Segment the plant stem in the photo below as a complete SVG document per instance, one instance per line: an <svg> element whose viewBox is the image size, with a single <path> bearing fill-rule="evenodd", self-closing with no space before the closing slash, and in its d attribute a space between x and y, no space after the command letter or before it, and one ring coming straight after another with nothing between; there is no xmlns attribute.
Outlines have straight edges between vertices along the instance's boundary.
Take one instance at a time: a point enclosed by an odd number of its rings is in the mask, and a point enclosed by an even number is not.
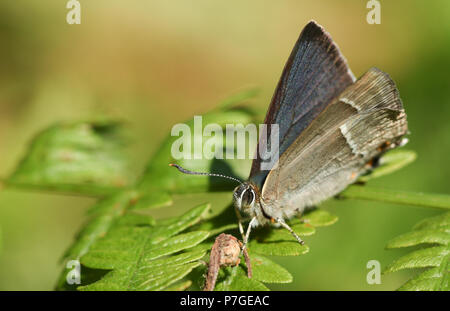
<svg viewBox="0 0 450 311"><path fill-rule="evenodd" d="M347 199L358 199L378 201L391 203L429 207L447 210L450 209L450 195L440 194L420 193L386 189L357 185L353 185L338 195L338 198Z"/></svg>

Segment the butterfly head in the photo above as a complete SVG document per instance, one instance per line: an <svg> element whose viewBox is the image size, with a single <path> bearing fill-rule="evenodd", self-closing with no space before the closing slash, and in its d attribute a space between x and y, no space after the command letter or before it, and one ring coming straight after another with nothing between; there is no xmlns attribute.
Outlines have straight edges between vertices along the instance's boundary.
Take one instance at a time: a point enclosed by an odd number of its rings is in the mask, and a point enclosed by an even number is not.
<svg viewBox="0 0 450 311"><path fill-rule="evenodd" d="M244 182L235 188L233 194L233 205L240 210L246 211L247 210L253 209L256 204L258 200L257 192L254 185L249 182Z"/></svg>

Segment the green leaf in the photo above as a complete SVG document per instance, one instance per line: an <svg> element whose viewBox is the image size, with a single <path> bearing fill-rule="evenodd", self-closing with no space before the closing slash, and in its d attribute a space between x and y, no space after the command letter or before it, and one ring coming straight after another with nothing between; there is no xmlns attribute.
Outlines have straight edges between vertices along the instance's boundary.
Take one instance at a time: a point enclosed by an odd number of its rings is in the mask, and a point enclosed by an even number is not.
<svg viewBox="0 0 450 311"><path fill-rule="evenodd" d="M338 221L338 217L334 215L333 215L326 211L322 209L316 209L312 211L304 214L301 218L305 223L315 227L327 226L333 224Z"/></svg>
<svg viewBox="0 0 450 311"><path fill-rule="evenodd" d="M293 278L291 274L285 269L279 265L273 262L267 258L260 255L255 254L251 254L250 256L253 273L253 278L264 283L288 283L292 282Z"/></svg>
<svg viewBox="0 0 450 311"><path fill-rule="evenodd" d="M430 207L442 209L450 209L450 195L442 194L431 194L385 189L372 187L364 185L365 186L354 184L349 187L338 195L338 198L343 199L360 199L369 200L399 204L403 204L417 206Z"/></svg>
<svg viewBox="0 0 450 311"><path fill-rule="evenodd" d="M163 207L172 205L173 201L171 196L167 193L163 192L153 192L150 194L139 195L136 200L132 208L135 209L146 209Z"/></svg>
<svg viewBox="0 0 450 311"><path fill-rule="evenodd" d="M449 275L448 270L446 273L442 273L440 268L438 267L429 269L413 278L400 287L398 290L405 291L428 291L435 290L448 291L450 290L449 283Z"/></svg>
<svg viewBox="0 0 450 311"><path fill-rule="evenodd" d="M26 155L18 166L15 171L6 182L6 186L32 188L66 192L85 195L100 196L112 193L131 184L134 178L130 173L128 160L124 153L124 144L120 134L121 125L118 121L102 120L95 121L84 121L58 124L45 130L34 138Z"/></svg>
<svg viewBox="0 0 450 311"><path fill-rule="evenodd" d="M102 200L88 210L89 220L80 231L77 235L74 242L64 254L62 259L66 262L73 260L78 260L89 251L90 247L99 239L103 237L108 233L110 229L116 225L154 225L155 221L150 215L141 215L128 211L135 201L138 195L136 191L126 190L118 193L108 198ZM66 276L69 271L64 268L55 288L59 290L67 288L66 280Z"/></svg>
<svg viewBox="0 0 450 311"><path fill-rule="evenodd" d="M282 228L276 228L265 227L263 228L254 229L249 244L249 249L254 253L265 255L282 256L297 256L308 253L310 248L306 245L300 245L286 229ZM291 228L301 237L308 236L315 233L315 227L330 225L337 221L337 217L325 211L318 209L306 213L301 219L295 218L289 221Z"/></svg>
<svg viewBox="0 0 450 311"><path fill-rule="evenodd" d="M404 269L417 268L431 268L414 277L398 289L401 290L448 290L449 286L450 234L449 213L443 213L443 214L423 220L414 226L412 231L395 238L388 243L387 248L397 248L413 246L424 244L429 244L430 246L425 248L419 249L405 255L396 260L385 269L385 273L392 272Z"/></svg>
<svg viewBox="0 0 450 311"><path fill-rule="evenodd" d="M192 281L188 280L187 281L183 281L170 286L165 289L165 291L183 291L187 289L192 285Z"/></svg>
<svg viewBox="0 0 450 311"><path fill-rule="evenodd" d="M448 247L444 246L439 246L417 250L399 258L386 268L385 272L392 272L408 268L414 268L435 267L440 266L442 262L449 253Z"/></svg>
<svg viewBox="0 0 450 311"><path fill-rule="evenodd" d="M415 230L419 230L428 228L429 229L444 228L442 227L448 228L450 225L450 212L448 212L443 214L425 219L418 223L412 228Z"/></svg>
<svg viewBox="0 0 450 311"><path fill-rule="evenodd" d="M265 285L253 278L248 278L245 270L240 266L224 268L221 272L222 276L218 278L217 284L215 288L216 291L265 291L269 290Z"/></svg>
<svg viewBox="0 0 450 311"><path fill-rule="evenodd" d="M380 165L367 175L362 176L357 180L364 182L366 182L372 179L380 177L394 172L413 162L417 157L417 155L414 151L399 149L388 152L381 157L379 161Z"/></svg>
<svg viewBox="0 0 450 311"><path fill-rule="evenodd" d="M308 253L310 248L306 245L301 245L296 241L261 241L261 242L253 240L249 244L249 248L254 252L259 254L263 254L273 256L296 256Z"/></svg>
<svg viewBox="0 0 450 311"><path fill-rule="evenodd" d="M159 222L154 226L140 226L119 224L111 229L105 237L97 241L81 259L82 265L95 269L107 269L112 271L106 274L101 280L86 286L78 287L82 290L162 290L183 278L196 267L201 264L198 260L204 256L205 252L200 250L186 251L190 248L200 243L209 236L208 232L196 231L178 234L182 231L200 221L204 215L209 209L209 205L203 205L190 210L182 216Z"/></svg>
<svg viewBox="0 0 450 311"><path fill-rule="evenodd" d="M152 208L163 201L164 196L155 195L154 201L150 195L145 197L146 205L142 204L138 209L135 204L139 204L141 196L137 191L131 190L125 190L100 201L88 210L89 220L77 235L75 240L71 247L66 251L63 257L64 261L77 260L89 251L90 247L99 239L107 234L114 225L153 225L155 222L151 216L147 215L137 214L137 211L145 207ZM65 285L66 274L68 271L64 270L58 282L57 289L62 289Z"/></svg>
<svg viewBox="0 0 450 311"><path fill-rule="evenodd" d="M450 226L446 229L428 229L413 231L399 236L389 241L386 248L394 248L407 247L425 243L434 244L448 245L450 241Z"/></svg>
<svg viewBox="0 0 450 311"><path fill-rule="evenodd" d="M200 221L200 220L205 219L207 214L210 210L210 204L202 204L190 210L181 216L177 217L170 218L159 222L159 226L157 226L151 231L152 240L158 242L174 235L194 225Z"/></svg>
<svg viewBox="0 0 450 311"><path fill-rule="evenodd" d="M112 225L122 216L125 215L127 210L133 201L136 200L137 192L133 191L123 191L112 196L97 203L88 212L88 214L91 218L78 234L74 243L65 253L64 258L74 259L78 259L88 251L91 245L101 237L107 234ZM149 223L153 222L150 217L145 220Z"/></svg>

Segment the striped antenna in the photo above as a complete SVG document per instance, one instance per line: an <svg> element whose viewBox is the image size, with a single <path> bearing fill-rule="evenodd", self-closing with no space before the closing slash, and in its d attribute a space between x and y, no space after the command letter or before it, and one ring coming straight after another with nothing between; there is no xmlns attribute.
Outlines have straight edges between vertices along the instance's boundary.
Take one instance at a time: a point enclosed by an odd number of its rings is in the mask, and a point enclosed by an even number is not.
<svg viewBox="0 0 450 311"><path fill-rule="evenodd" d="M242 183L243 182L238 179L233 177L220 174L209 173L203 172L196 172L185 169L179 165L175 164L169 164L169 166L177 168L179 171L185 174L196 175L202 175L218 177L226 178L237 182L240 183Z"/></svg>

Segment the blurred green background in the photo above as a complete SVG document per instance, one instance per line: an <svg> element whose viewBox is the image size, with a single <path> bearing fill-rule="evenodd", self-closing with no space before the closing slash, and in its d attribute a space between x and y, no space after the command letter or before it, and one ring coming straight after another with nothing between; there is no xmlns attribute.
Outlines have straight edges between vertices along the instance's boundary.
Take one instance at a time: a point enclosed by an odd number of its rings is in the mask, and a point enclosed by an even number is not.
<svg viewBox="0 0 450 311"><path fill-rule="evenodd" d="M426 1L381 1L381 25L369 25L366 21L366 1L218 1L202 0L194 1L81 1L82 25L67 25L65 1L0 1L0 176L7 177L26 150L27 144L38 131L59 120L73 120L99 115L109 115L129 120L134 141L130 150L135 170L139 171L175 123L207 111L229 95L250 86L258 86L262 91L253 104L264 115L284 64L302 28L312 18L325 27L337 42L356 76L361 76L370 66L376 66L389 73L397 83L407 112L411 134L407 148L417 151L418 158L415 163L392 175L373 181L374 185L395 189L428 192L449 193L450 167L448 163L450 147L450 2L446 0ZM410 229L412 225L424 217L436 214L434 210L361 201L330 201L324 205L339 217L338 223L320 230L307 240L311 250L309 254L295 258L274 258L294 274L293 284L270 286L275 289L302 290L393 290L407 280L409 272L382 276L382 285L368 285L366 263L372 259L379 260L384 267L403 252L385 250L384 246L389 239ZM3 189L0 196L0 290L51 290L62 268L58 261L85 219L84 212L95 200L85 198ZM218 194L223 205L231 198L231 193ZM205 197L191 196L189 201L204 201ZM176 207L169 207L168 214L178 214Z"/></svg>

